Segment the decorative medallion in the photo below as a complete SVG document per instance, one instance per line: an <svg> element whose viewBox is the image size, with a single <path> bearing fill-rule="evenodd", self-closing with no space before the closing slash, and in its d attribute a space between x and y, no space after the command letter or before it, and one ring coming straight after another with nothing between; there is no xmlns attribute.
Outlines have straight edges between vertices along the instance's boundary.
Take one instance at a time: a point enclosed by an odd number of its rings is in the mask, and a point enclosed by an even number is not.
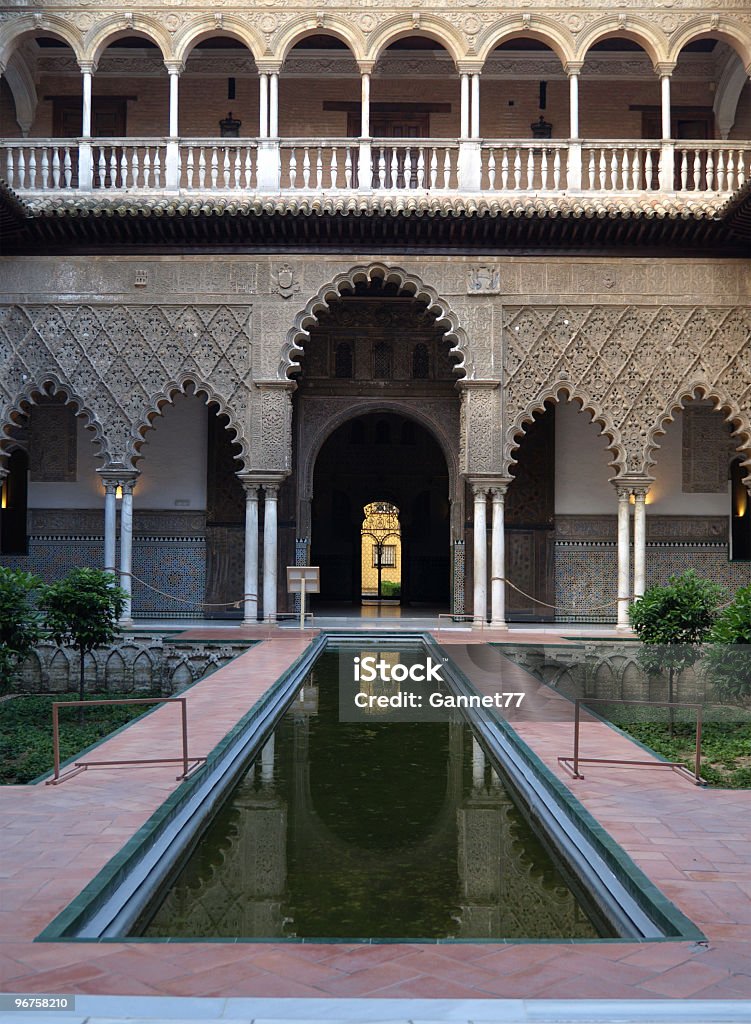
<svg viewBox="0 0 751 1024"><path fill-rule="evenodd" d="M500 293L500 272L498 267L486 265L484 266L474 267L469 270L467 278L467 294L479 294L494 295Z"/></svg>
<svg viewBox="0 0 751 1024"><path fill-rule="evenodd" d="M295 272L289 264L283 263L275 274L272 271L272 278L280 295L286 299L300 292L300 286L295 279Z"/></svg>

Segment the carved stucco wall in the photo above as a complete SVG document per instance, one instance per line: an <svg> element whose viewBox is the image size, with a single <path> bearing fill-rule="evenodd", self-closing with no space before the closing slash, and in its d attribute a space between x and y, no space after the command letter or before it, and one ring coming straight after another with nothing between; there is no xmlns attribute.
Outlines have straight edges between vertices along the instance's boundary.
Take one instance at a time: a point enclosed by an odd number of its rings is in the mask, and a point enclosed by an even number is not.
<svg viewBox="0 0 751 1024"><path fill-rule="evenodd" d="M331 258L135 259L3 260L3 280L9 305L0 308L0 414L4 427L44 383L65 393L93 427L110 462L129 464L158 408L191 382L229 417L247 470L286 474L292 469L291 424L293 382L286 377L317 313L339 295L339 285L376 272L427 298L461 359L463 424L451 428L449 447L459 450L458 471L506 475L520 433L536 409L563 391L583 403L610 438L617 472L634 477L649 472L662 429L682 400L697 392L720 405L736 429L734 444L746 450L751 446L751 321L748 268L740 262L652 261L441 258L402 259L399 266ZM133 284L138 269L146 270L148 285L140 292ZM705 295L707 306L686 301L689 294Z"/></svg>
<svg viewBox="0 0 751 1024"><path fill-rule="evenodd" d="M561 392L581 403L608 437L618 475L646 476L655 460L658 438L678 407L696 393L713 400L734 425L737 445L748 457L751 446L751 309L672 305L615 307L563 305L559 306L507 306L504 330L505 372L505 464L510 467L523 424Z"/></svg>
<svg viewBox="0 0 751 1024"><path fill-rule="evenodd" d="M250 305L184 305L64 304L21 304L0 309L0 416L4 425L46 385L64 393L92 427L108 464L129 466L150 420L171 397L191 383L226 415L244 454L248 453L247 426L250 416Z"/></svg>

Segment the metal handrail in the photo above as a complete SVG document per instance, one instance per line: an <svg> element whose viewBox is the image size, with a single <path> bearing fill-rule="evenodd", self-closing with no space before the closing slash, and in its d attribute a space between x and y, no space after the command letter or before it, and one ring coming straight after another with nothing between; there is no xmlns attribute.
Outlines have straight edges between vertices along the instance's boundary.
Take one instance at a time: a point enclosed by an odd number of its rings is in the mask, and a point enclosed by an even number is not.
<svg viewBox="0 0 751 1024"><path fill-rule="evenodd" d="M558 757L558 763L575 779L584 779L579 770L579 765L585 763L609 765L623 765L645 767L667 767L688 779L695 785L704 787L705 783L701 776L702 705L693 703L661 702L607 698L576 698L575 702L574 729L574 746L573 757ZM586 705L597 703L633 705L673 708L688 708L696 711L696 728L694 770L692 774L682 762L627 759L597 758L584 758L579 755L580 707L582 703Z"/></svg>
<svg viewBox="0 0 751 1024"><path fill-rule="evenodd" d="M56 785L92 767L135 765L182 764L183 774L177 777L178 781L186 778L200 763L205 761L206 757L188 757L188 742L186 697L165 697L163 698L137 698L52 702L54 771L52 779L46 780L45 785ZM137 704L152 704L179 703L181 707L182 756L178 758L144 759L93 761L76 761L70 770L60 775L59 719L59 707L70 707Z"/></svg>

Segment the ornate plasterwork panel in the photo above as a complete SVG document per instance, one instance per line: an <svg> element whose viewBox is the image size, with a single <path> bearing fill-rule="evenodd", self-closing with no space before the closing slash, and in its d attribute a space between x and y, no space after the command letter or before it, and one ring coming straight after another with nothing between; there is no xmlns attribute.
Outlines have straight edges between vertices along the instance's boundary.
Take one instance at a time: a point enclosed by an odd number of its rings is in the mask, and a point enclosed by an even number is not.
<svg viewBox="0 0 751 1024"><path fill-rule="evenodd" d="M255 413L253 421L252 469L287 474L291 467L291 432L292 404L291 395L294 385L290 382L260 383L254 395L254 407Z"/></svg>
<svg viewBox="0 0 751 1024"><path fill-rule="evenodd" d="M250 361L250 305L209 304L177 305L97 305L32 304L25 306L0 307L0 416L6 429L14 412L45 386L63 393L94 430L108 464L128 465L137 452L141 436L162 406L191 383L226 415L244 454L247 450L248 397Z"/></svg>
<svg viewBox="0 0 751 1024"><path fill-rule="evenodd" d="M498 425L502 423L501 406L502 395L499 382L484 382L462 381L460 460L462 472L466 474L499 474L502 458L502 432Z"/></svg>
<svg viewBox="0 0 751 1024"><path fill-rule="evenodd" d="M529 306L505 307L504 337L505 467L510 466L523 423L561 393L580 402L610 440L618 475L648 475L666 424L685 401L695 396L711 399L735 426L735 447L751 451L751 310L747 307L657 306L567 306Z"/></svg>
<svg viewBox="0 0 751 1024"><path fill-rule="evenodd" d="M729 485L729 466L732 449L729 439L727 425L720 420L711 404L690 403L684 408L682 427L682 489L684 493L726 493Z"/></svg>

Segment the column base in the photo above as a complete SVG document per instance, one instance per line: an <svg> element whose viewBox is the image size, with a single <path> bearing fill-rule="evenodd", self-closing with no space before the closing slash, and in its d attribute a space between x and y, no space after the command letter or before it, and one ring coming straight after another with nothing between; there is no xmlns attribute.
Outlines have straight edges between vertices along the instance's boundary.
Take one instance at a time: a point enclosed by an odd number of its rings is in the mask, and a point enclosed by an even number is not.
<svg viewBox="0 0 751 1024"><path fill-rule="evenodd" d="M245 618L241 620L241 626L254 626L258 624L258 620L257 616L250 618Z"/></svg>
<svg viewBox="0 0 751 1024"><path fill-rule="evenodd" d="M123 629L131 629L135 627L135 623L132 617L128 616L129 617L124 617L118 620L118 626Z"/></svg>
<svg viewBox="0 0 751 1024"><path fill-rule="evenodd" d="M491 620L490 624L490 628L498 630L503 630L507 631L509 627L507 622L504 620Z"/></svg>
<svg viewBox="0 0 751 1024"><path fill-rule="evenodd" d="M628 624L624 624L618 623L616 625L616 631L619 633L633 633L632 625Z"/></svg>

